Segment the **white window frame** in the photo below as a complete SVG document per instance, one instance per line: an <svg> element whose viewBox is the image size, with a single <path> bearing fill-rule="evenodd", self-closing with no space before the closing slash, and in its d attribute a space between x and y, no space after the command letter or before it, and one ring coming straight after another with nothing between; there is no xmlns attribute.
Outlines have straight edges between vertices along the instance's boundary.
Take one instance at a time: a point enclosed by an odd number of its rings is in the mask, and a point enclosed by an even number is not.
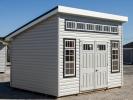
<svg viewBox="0 0 133 100"><path fill-rule="evenodd" d="M64 78L71 77L76 77L76 39L64 38L63 41L63 47L64 45L63 49L64 55L63 56L64 60L63 65L63 76ZM66 61L66 53L65 55L66 51L67 50L74 50L74 56L73 54L74 58L74 61ZM66 63L70 63L68 64L73 63L74 63L74 67L73 70L74 68L74 73L72 74L66 74ZM66 41L73 41L74 43L74 47L66 47L66 43L65 45ZM69 54L69 56L70 56L70 55ZM70 69L69 68L69 70L70 70Z"/></svg>
<svg viewBox="0 0 133 100"><path fill-rule="evenodd" d="M89 31L98 32L111 33L118 33L119 31L119 27L118 26L106 25L101 24L87 23L83 22L71 21L66 20L65 23L65 29L70 30L84 31ZM84 25L85 27L86 28L81 29L83 28L77 28L77 24L80 23ZM99 26L101 27L101 30L96 30L96 27ZM87 28L87 26L89 26L90 25L94 28L92 29ZM69 24L73 24L75 26L73 27L69 26ZM108 27L108 30L104 30L104 27ZM117 28L115 29L112 28ZM112 31L112 29L113 29L113 30ZM115 32L115 30L116 30L116 31Z"/></svg>
<svg viewBox="0 0 133 100"><path fill-rule="evenodd" d="M111 43L111 73L119 73L120 71L120 42L118 41L112 40ZM118 61L118 69L116 70L113 69L113 61ZM117 43L118 44L118 48L113 48L112 45L113 43ZM117 50L118 52L118 54L113 54L112 52L113 50ZM113 55L118 55L118 59L113 59Z"/></svg>

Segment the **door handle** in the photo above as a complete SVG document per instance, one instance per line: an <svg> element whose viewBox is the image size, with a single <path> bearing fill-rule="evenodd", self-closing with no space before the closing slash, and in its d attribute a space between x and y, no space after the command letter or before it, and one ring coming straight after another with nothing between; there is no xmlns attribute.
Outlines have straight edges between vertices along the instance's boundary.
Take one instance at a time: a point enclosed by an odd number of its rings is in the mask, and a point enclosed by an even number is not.
<svg viewBox="0 0 133 100"><path fill-rule="evenodd" d="M97 72L99 70L94 70Z"/></svg>

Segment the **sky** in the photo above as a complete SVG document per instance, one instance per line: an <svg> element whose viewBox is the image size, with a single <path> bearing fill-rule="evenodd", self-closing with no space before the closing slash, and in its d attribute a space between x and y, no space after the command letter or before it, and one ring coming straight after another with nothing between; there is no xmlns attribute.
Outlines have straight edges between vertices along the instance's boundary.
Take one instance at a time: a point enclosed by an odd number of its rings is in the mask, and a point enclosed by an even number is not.
<svg viewBox="0 0 133 100"><path fill-rule="evenodd" d="M133 25L133 1L131 0L0 0L0 36L2 37L8 34L21 26L35 18L49 10L54 7L58 5L61 5L73 7L84 9L101 12L108 13L110 13L120 15L127 16L129 19L128 23L125 23L123 29L124 27L124 43L127 43L133 41L133 29L132 31Z"/></svg>

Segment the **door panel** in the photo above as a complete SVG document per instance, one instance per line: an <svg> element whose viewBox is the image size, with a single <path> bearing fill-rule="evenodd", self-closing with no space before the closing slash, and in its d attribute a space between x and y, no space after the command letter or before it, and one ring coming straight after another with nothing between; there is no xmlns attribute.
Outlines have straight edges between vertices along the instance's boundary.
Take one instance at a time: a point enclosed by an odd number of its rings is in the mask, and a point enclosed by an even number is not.
<svg viewBox="0 0 133 100"><path fill-rule="evenodd" d="M95 42L95 86L96 90L98 88L103 88L107 86L107 43L105 42Z"/></svg>
<svg viewBox="0 0 133 100"><path fill-rule="evenodd" d="M94 57L94 52L93 48L94 46L94 42L88 42L90 43L86 42L82 42L81 45L81 53L82 51L81 56L81 60L80 67L81 65L80 71L80 75L81 73L80 78L80 87L81 91L93 89L94 87L93 83L94 85L94 61L93 63ZM93 46L92 47L90 50L89 46Z"/></svg>
<svg viewBox="0 0 133 100"><path fill-rule="evenodd" d="M80 73L80 89L81 91L94 89L103 88L107 86L107 60L108 62L107 57L107 43L105 42L92 42L82 41L80 45L81 49L80 51L81 51Z"/></svg>

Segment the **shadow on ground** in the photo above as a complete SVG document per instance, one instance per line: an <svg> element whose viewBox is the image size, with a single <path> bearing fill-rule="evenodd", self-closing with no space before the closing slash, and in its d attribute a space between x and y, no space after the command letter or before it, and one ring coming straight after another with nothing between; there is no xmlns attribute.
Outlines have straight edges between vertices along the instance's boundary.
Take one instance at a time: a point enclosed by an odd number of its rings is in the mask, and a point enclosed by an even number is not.
<svg viewBox="0 0 133 100"><path fill-rule="evenodd" d="M57 99L54 97L42 94L31 92L27 91L14 88L10 87L10 83L8 82L1 82L0 85L0 98L3 99Z"/></svg>

